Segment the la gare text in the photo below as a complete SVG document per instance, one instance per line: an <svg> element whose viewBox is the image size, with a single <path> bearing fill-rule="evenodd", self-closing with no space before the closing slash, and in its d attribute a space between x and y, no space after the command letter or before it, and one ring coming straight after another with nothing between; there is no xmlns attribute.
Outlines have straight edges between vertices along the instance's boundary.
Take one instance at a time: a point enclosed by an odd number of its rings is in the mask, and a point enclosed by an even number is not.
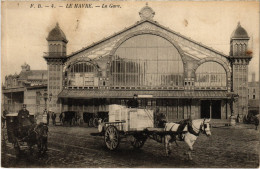
<svg viewBox="0 0 260 169"><path fill-rule="evenodd" d="M52 4L48 5L38 4L30 4L30 8L47 8L45 7L52 8L59 8L63 7L68 8L121 8L121 6L119 5L113 4L109 4L95 5L88 3L78 3L74 4L70 3L71 4L62 5L58 5Z"/></svg>

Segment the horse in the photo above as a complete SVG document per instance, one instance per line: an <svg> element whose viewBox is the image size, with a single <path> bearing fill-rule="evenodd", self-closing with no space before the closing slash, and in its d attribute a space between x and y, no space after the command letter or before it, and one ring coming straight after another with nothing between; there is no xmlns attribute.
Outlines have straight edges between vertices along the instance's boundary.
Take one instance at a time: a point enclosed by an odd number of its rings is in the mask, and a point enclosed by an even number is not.
<svg viewBox="0 0 260 169"><path fill-rule="evenodd" d="M181 124L170 122L172 123L166 123L165 126L165 131L168 132L172 132L175 134L169 134L165 135L165 143L166 155L169 156L171 152L171 144L174 140L176 143L176 136L179 135L179 140L181 141L185 141L189 147L189 151L186 153L188 156L189 160L192 160L191 152L193 151L193 145L195 142L200 133L201 132L206 135L209 136L211 135L210 127L209 125L210 119L203 119L189 120L190 119L186 120ZM180 128L182 128L182 131L180 131Z"/></svg>
<svg viewBox="0 0 260 169"><path fill-rule="evenodd" d="M47 150L47 144L48 130L48 126L46 124L42 123L38 124L33 124L28 131L28 133L22 140L26 142L29 148L31 153L32 153L33 148L31 148L35 145L37 145L38 149L38 153L40 154L44 154Z"/></svg>

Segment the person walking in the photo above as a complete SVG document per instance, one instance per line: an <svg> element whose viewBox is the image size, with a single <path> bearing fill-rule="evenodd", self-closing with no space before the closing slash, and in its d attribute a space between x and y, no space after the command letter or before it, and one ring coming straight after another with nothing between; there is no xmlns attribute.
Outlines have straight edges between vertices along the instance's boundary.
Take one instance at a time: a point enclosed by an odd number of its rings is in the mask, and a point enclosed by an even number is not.
<svg viewBox="0 0 260 169"><path fill-rule="evenodd" d="M53 111L52 113L52 124L55 125L56 125L56 115Z"/></svg>

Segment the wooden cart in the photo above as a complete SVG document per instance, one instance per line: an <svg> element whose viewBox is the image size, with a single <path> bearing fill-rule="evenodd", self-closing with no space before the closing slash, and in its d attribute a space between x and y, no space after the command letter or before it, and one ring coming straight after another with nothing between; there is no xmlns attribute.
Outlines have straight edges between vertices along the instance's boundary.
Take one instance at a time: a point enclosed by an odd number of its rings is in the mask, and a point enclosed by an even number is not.
<svg viewBox="0 0 260 169"><path fill-rule="evenodd" d="M162 143L165 135L169 134L173 135L178 133L168 132L164 131L164 128L154 128L153 113L152 109L148 111L150 112L146 115L145 114L148 110L146 109L129 109L128 107L127 110L123 110L121 111L128 115L123 118L119 117L123 114L116 114L113 112L109 114L110 119L113 119L113 121L100 123L98 127L98 133L91 133L92 136L103 136L106 147L110 150L116 150L118 147L122 139L126 138L126 137L130 136L130 141L131 145L135 148L142 148L148 138L150 138L158 142ZM139 112L138 111L142 112L143 110L143 115L147 117L142 119L150 121L146 124L142 124L140 128L137 124L131 124L133 120L137 120L137 123L145 123L146 122L139 119L143 116L138 116L137 115L138 119L131 117L131 113L135 112ZM112 117L115 115L117 119L118 118L121 120L115 121L115 117ZM136 125L138 127L137 128L134 128L134 125Z"/></svg>

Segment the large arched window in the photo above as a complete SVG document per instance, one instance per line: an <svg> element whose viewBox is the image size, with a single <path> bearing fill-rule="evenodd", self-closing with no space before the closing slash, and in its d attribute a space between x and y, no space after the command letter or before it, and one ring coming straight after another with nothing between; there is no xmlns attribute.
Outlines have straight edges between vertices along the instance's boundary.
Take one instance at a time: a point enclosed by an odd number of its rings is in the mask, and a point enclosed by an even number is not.
<svg viewBox="0 0 260 169"><path fill-rule="evenodd" d="M202 64L197 68L196 73L195 86L200 87L226 87L227 83L226 74L226 72L223 66L216 62L212 62L206 62Z"/></svg>
<svg viewBox="0 0 260 169"><path fill-rule="evenodd" d="M144 34L135 36L125 41L116 51L111 64L111 78L112 86L148 86L152 87L159 86L183 86L183 76L184 72L183 67L183 63L180 55L176 48L167 40L159 36L148 34Z"/></svg>
<svg viewBox="0 0 260 169"><path fill-rule="evenodd" d="M79 62L77 63L72 65L68 67L67 71L66 71L65 75L67 78L67 85L70 86L89 87L98 86L98 79L97 74L98 72L96 67L92 64L88 62Z"/></svg>

